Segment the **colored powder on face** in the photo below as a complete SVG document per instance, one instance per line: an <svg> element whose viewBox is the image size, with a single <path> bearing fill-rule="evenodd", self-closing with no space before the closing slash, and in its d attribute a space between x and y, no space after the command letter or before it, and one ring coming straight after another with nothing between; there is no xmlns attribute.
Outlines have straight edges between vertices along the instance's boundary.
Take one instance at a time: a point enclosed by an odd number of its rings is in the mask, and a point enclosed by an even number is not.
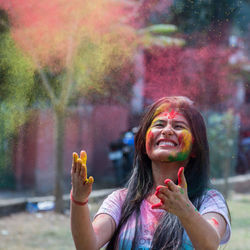
<svg viewBox="0 0 250 250"><path fill-rule="evenodd" d="M156 110L154 114L154 116L157 116L161 113L167 110L169 110L170 104L169 103L165 103L161 105L156 109Z"/></svg>
<svg viewBox="0 0 250 250"><path fill-rule="evenodd" d="M191 151L191 147L193 140L192 134L188 130L184 129L182 133L182 134L178 140L181 147L181 152L177 153L178 152L173 152L171 156L168 157L168 160L172 162L175 161L183 161L187 159ZM160 119L160 117L167 116L168 119L172 119L176 117L176 115L179 115L184 116L174 110L170 112L166 111L169 106L171 105L164 103L166 104L164 104L157 108L154 115L155 117L152 122L146 133L146 151L149 152L150 148L150 142L153 138L153 134L151 131L152 126L156 121Z"/></svg>
<svg viewBox="0 0 250 250"><path fill-rule="evenodd" d="M187 130L183 130L182 135L179 140L179 144L180 143L182 147L182 151L186 152L191 150L191 145L193 141L191 132L190 132Z"/></svg>
<svg viewBox="0 0 250 250"><path fill-rule="evenodd" d="M149 152L150 150L150 143L153 139L154 138L153 134L151 130L151 127L150 127L147 132L146 135L146 152Z"/></svg>
<svg viewBox="0 0 250 250"><path fill-rule="evenodd" d="M187 130L183 130L182 134L179 139L179 143L181 147L181 152L177 153L173 155L169 156L169 161L183 161L187 159L191 151L192 139L192 134Z"/></svg>
<svg viewBox="0 0 250 250"><path fill-rule="evenodd" d="M173 110L168 114L168 119L173 119L177 116L176 115L180 114L178 113Z"/></svg>
<svg viewBox="0 0 250 250"><path fill-rule="evenodd" d="M173 155L170 155L168 158L168 160L172 162L177 161L183 161L187 159L189 155L189 152L180 152Z"/></svg>

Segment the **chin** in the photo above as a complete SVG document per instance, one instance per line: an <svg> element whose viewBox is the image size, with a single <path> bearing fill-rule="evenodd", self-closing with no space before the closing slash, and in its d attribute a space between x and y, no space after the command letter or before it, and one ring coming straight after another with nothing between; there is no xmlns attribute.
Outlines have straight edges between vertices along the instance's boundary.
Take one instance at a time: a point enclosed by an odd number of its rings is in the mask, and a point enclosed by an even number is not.
<svg viewBox="0 0 250 250"><path fill-rule="evenodd" d="M171 155L169 154L164 153L164 155L162 152L161 154L157 154L153 155L150 157L149 157L152 161L169 162L173 162L169 159L171 159ZM173 158L173 155L172 156Z"/></svg>

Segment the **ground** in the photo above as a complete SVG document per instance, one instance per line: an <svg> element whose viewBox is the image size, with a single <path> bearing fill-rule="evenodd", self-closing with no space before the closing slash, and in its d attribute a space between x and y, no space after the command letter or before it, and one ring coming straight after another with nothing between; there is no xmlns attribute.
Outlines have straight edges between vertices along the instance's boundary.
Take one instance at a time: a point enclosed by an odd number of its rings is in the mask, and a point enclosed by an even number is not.
<svg viewBox="0 0 250 250"><path fill-rule="evenodd" d="M64 215L56 214L53 212L33 213L23 212L0 218L0 250L43 250L47 249L56 250L66 250L75 249L71 235L70 228L69 211ZM229 199L228 204L231 212L232 220L232 236L230 242L225 247L221 247L221 249L239 250L246 250L250 249L250 215L249 211L250 205L250 194L246 195L233 195L231 199ZM100 204L91 204L91 212L93 216Z"/></svg>

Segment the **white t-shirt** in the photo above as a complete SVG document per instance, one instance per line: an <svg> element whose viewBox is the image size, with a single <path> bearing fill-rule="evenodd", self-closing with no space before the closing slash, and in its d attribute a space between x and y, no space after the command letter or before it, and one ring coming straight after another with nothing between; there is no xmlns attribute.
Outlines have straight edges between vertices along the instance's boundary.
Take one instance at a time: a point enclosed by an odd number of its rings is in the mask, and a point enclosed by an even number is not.
<svg viewBox="0 0 250 250"><path fill-rule="evenodd" d="M152 204L150 204L147 200L143 200L141 204L140 211L140 223L142 227L139 232L138 243L138 249L145 250L150 249L153 236L158 224L158 222L161 216L165 211L161 209L151 209ZM231 233L231 229L227 207L223 195L216 190L212 189L206 193L198 213L202 214L200 215L210 212L214 212L218 213L223 216L227 224L226 228L226 232L221 240L220 244L226 244L230 238ZM111 216L114 220L117 226L119 222L121 214L121 209L127 193L127 189L122 189L115 191L106 198L101 206L98 211L95 217L100 214L107 214ZM128 220L126 224L122 228L119 236L118 245L118 250L122 249L126 250L131 249L133 239L136 226L136 217L134 213ZM184 229L183 237L182 250L194 249L190 240L185 230ZM126 246L125 248L122 246Z"/></svg>

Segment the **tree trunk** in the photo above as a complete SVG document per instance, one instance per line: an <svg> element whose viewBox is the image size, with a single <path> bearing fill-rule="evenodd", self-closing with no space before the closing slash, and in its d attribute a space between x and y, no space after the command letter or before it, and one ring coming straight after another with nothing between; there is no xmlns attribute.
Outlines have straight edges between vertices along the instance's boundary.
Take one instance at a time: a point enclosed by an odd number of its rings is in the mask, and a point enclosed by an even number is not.
<svg viewBox="0 0 250 250"><path fill-rule="evenodd" d="M55 212L59 213L63 213L64 209L63 198L63 193L64 175L63 154L64 156L64 147L65 121L65 115L63 111L61 109L60 111L56 110L55 113L55 123L56 121L55 128L55 143L56 141L55 149L55 167L56 171L55 178L55 187L54 191L55 199Z"/></svg>

